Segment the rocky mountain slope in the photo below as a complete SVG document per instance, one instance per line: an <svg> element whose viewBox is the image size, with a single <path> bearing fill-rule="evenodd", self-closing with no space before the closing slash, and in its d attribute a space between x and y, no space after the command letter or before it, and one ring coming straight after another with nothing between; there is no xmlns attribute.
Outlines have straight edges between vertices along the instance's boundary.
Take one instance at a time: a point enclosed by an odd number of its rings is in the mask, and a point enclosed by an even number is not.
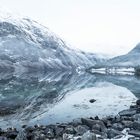
<svg viewBox="0 0 140 140"><path fill-rule="evenodd" d="M129 67L129 66L132 67L136 67L140 65L140 43L138 44L137 44L135 48L130 51L130 52L125 55L120 56L110 59L107 63L107 65L112 66L122 66L126 67L124 66Z"/></svg>
<svg viewBox="0 0 140 140"><path fill-rule="evenodd" d="M16 73L21 72L29 72L41 70L43 71L54 70L74 70L85 69L91 66L96 64L98 61L102 61L103 60L98 57L98 55L90 53L86 53L79 50L74 50L68 47L65 42L53 33L47 28L32 20L28 18L15 17L12 15L8 13L4 13L0 11L0 71L16 71Z"/></svg>

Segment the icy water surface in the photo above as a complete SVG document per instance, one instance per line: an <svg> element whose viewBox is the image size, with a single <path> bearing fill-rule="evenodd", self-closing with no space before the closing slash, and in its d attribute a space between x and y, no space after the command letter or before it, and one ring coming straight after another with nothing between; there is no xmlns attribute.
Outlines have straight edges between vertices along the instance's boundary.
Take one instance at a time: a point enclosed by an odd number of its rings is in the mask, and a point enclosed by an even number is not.
<svg viewBox="0 0 140 140"><path fill-rule="evenodd" d="M37 124L48 124L60 122L64 122L71 121L76 118L85 117L96 116L103 117L109 115L116 115L120 111L129 107L136 99L140 97L140 82L139 78L131 75L112 75L96 74L92 75L87 73L79 74L75 73L55 72L51 72L43 74L39 73L32 73L24 74L19 76L13 74L7 73L1 73L0 76L0 127L7 127L12 126L19 127L24 124L32 125ZM96 101L92 103L90 101L92 98Z"/></svg>

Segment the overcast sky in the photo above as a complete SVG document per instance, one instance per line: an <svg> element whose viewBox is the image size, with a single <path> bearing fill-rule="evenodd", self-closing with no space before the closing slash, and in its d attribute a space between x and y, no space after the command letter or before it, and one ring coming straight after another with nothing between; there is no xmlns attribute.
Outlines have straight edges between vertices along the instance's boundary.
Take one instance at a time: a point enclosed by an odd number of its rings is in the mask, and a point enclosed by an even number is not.
<svg viewBox="0 0 140 140"><path fill-rule="evenodd" d="M49 28L67 42L67 43L76 48L79 48L86 51L98 52L102 53L115 54L122 54L127 52L135 46L140 40L140 0L0 0L0 5L14 12L31 17L31 18L36 20Z"/></svg>

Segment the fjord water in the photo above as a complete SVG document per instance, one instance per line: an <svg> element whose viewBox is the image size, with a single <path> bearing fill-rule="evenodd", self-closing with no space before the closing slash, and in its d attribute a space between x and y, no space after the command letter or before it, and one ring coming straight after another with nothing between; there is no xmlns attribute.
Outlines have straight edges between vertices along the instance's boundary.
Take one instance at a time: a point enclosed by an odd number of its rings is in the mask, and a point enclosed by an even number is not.
<svg viewBox="0 0 140 140"><path fill-rule="evenodd" d="M1 73L0 76L0 127L10 127L8 126L20 127L21 125L48 124L72 121L74 119L84 117L92 117L96 116L103 117L111 115L116 115L120 111L128 108L140 96L140 82L139 78L132 75L117 75L95 74L83 73L59 72L50 72L46 73L25 73L21 75L16 75L12 73ZM94 103L89 102L91 99L95 99Z"/></svg>

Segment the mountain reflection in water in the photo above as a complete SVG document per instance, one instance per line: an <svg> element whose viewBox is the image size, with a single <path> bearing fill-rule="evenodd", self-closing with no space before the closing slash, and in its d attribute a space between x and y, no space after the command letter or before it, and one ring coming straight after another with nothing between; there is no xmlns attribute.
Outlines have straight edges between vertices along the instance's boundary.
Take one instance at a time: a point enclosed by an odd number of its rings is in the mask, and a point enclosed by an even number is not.
<svg viewBox="0 0 140 140"><path fill-rule="evenodd" d="M120 76L103 75L99 74L92 75L87 73L77 74L78 73L58 72L50 72L45 74L41 73L28 73L20 75L16 75L9 73L0 73L0 125L4 127L9 126L19 126L25 124L46 123L46 124L66 121L70 121L73 119L81 117L86 117L99 115L101 118L103 114L106 115L113 115L120 111L129 107L136 98L140 96L140 80L136 77L130 75ZM95 103L90 104L89 100L94 98L96 99ZM106 109L106 114L102 111Z"/></svg>

